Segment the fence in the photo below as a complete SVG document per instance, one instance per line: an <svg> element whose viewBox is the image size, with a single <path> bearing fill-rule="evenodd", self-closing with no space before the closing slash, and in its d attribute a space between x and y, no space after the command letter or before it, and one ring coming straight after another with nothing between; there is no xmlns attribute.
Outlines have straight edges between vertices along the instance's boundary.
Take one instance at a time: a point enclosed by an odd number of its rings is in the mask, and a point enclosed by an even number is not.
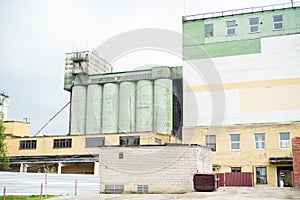
<svg viewBox="0 0 300 200"><path fill-rule="evenodd" d="M219 173L219 185L220 187L227 186L232 186L249 187L253 187L253 173L251 172L228 172L224 173Z"/></svg>
<svg viewBox="0 0 300 200"><path fill-rule="evenodd" d="M6 186L6 195L39 195L40 191L41 183L43 183L43 194L59 195L90 194L100 194L100 175L69 174L55 174L33 173L27 173L5 172L0 172L0 192Z"/></svg>

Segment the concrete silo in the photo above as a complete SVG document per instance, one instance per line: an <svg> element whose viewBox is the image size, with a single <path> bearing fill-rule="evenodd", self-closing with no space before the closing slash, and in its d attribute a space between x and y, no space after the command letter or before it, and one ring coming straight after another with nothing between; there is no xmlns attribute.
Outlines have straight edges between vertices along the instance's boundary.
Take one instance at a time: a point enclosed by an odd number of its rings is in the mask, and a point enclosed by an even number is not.
<svg viewBox="0 0 300 200"><path fill-rule="evenodd" d="M119 87L117 83L105 83L103 86L103 103L102 110L102 133L118 133L118 109L119 91Z"/></svg>
<svg viewBox="0 0 300 200"><path fill-rule="evenodd" d="M77 85L79 86L74 86L72 89L72 93L71 112L71 129L70 133L73 134L85 134L86 111L86 93L87 91L86 86L85 86Z"/></svg>
<svg viewBox="0 0 300 200"><path fill-rule="evenodd" d="M172 86L172 80L170 79L158 79L154 81L154 121L153 119L154 127L154 131L159 133L166 134L172 134L173 124L173 100L172 95L173 97Z"/></svg>
<svg viewBox="0 0 300 200"><path fill-rule="evenodd" d="M92 84L87 87L87 96L86 125L86 134L97 134L101 133L102 111L102 86L97 84Z"/></svg>
<svg viewBox="0 0 300 200"><path fill-rule="evenodd" d="M122 82L120 83L119 94L119 132L135 132L135 114L136 94L135 96L136 88L136 84L135 82L131 82L125 81L127 82Z"/></svg>
<svg viewBox="0 0 300 200"><path fill-rule="evenodd" d="M137 82L136 99L136 132L144 132L153 131L153 82L149 80L142 80Z"/></svg>

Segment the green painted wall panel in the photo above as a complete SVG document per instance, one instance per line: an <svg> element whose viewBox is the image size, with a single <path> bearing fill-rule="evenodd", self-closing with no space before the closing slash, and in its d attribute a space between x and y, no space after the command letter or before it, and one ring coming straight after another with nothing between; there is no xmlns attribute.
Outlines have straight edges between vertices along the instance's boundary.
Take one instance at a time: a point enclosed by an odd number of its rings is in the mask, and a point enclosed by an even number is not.
<svg viewBox="0 0 300 200"><path fill-rule="evenodd" d="M241 40L228 42L214 43L200 45L196 45L183 48L184 55L183 56L185 60L194 59L209 58L227 56L240 55L247 54L260 53L261 51L261 44L260 39L250 39L248 40Z"/></svg>
<svg viewBox="0 0 300 200"><path fill-rule="evenodd" d="M259 40L265 37L269 37L292 34L300 34L300 8L288 8L288 9L260 12L222 17L183 22L183 38L188 37L192 40L183 40L183 54L186 59L190 59L208 57L199 54L206 54L203 52L199 51L199 45L203 45L203 47L207 52L209 57L214 57L236 55L255 53L259 53L261 48L256 45L260 44ZM281 30L273 30L273 15L283 15L284 28ZM249 33L249 18L254 18L259 16L259 32L255 33ZM236 20L236 34L231 36L226 36L226 21L230 21L232 20ZM204 33L204 24L214 23L214 37L205 38ZM229 52L219 53L225 50L230 50ZM202 23L202 27L198 25Z"/></svg>

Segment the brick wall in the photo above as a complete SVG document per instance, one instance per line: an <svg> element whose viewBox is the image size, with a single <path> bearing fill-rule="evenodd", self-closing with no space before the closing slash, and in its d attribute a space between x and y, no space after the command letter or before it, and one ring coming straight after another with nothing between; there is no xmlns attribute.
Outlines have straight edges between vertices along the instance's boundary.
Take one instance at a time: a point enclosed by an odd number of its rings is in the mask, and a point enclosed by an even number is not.
<svg viewBox="0 0 300 200"><path fill-rule="evenodd" d="M294 179L294 186L299 189L300 189L300 137L296 137L292 139L292 144L293 160Z"/></svg>
<svg viewBox="0 0 300 200"><path fill-rule="evenodd" d="M205 147L199 146L177 145L165 146L150 146L128 147L100 147L100 161L101 191L104 191L105 185L124 185L124 190L137 192L137 185L148 185L148 192L160 192L164 193L177 192L185 192L193 190L193 174L198 172L201 173L212 173L211 150ZM119 153L123 152L123 158L119 159Z"/></svg>

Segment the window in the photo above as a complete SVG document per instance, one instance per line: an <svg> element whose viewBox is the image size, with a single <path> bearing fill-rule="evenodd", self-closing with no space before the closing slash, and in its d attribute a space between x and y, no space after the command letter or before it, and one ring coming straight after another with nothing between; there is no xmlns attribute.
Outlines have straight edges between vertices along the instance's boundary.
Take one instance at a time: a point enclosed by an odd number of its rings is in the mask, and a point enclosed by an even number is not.
<svg viewBox="0 0 300 200"><path fill-rule="evenodd" d="M226 24L227 31L227 35L235 35L236 33L235 29L236 25L236 21L234 20L232 21L227 21Z"/></svg>
<svg viewBox="0 0 300 200"><path fill-rule="evenodd" d="M161 142L161 139L157 138L155 138L155 143L159 144L160 146Z"/></svg>
<svg viewBox="0 0 300 200"><path fill-rule="evenodd" d="M120 136L120 145L123 146L136 146L140 145L140 136Z"/></svg>
<svg viewBox="0 0 300 200"><path fill-rule="evenodd" d="M124 152L119 152L119 157L117 158L122 159L124 158Z"/></svg>
<svg viewBox="0 0 300 200"><path fill-rule="evenodd" d="M36 149L37 144L37 140L21 140L19 145L19 149Z"/></svg>
<svg viewBox="0 0 300 200"><path fill-rule="evenodd" d="M250 33L260 32L259 31L259 18L257 17L255 18L250 18L249 21L249 27Z"/></svg>
<svg viewBox="0 0 300 200"><path fill-rule="evenodd" d="M231 170L231 172L241 172L241 167L232 167Z"/></svg>
<svg viewBox="0 0 300 200"><path fill-rule="evenodd" d="M72 146L72 139L54 139L53 148L71 148Z"/></svg>
<svg viewBox="0 0 300 200"><path fill-rule="evenodd" d="M290 133L288 132L284 132L280 133L280 149L290 149Z"/></svg>
<svg viewBox="0 0 300 200"><path fill-rule="evenodd" d="M231 134L230 137L230 144L231 150L240 150L240 134Z"/></svg>
<svg viewBox="0 0 300 200"><path fill-rule="evenodd" d="M148 193L148 185L137 185L137 192L140 193Z"/></svg>
<svg viewBox="0 0 300 200"><path fill-rule="evenodd" d="M276 30L282 30L283 28L283 16L281 15L274 15L273 18L273 29Z"/></svg>
<svg viewBox="0 0 300 200"><path fill-rule="evenodd" d="M105 185L105 187L104 192L108 192L119 193L124 192L124 185L119 185L113 184L111 185Z"/></svg>
<svg viewBox="0 0 300 200"><path fill-rule="evenodd" d="M213 37L214 35L214 28L213 24L205 24L205 37Z"/></svg>
<svg viewBox="0 0 300 200"><path fill-rule="evenodd" d="M267 180L266 167L256 167L256 183L259 184L267 184Z"/></svg>
<svg viewBox="0 0 300 200"><path fill-rule="evenodd" d="M263 133L255 133L255 149L258 150L264 150L265 148L265 134Z"/></svg>
<svg viewBox="0 0 300 200"><path fill-rule="evenodd" d="M85 142L86 148L93 147L100 147L105 145L105 137L93 137L89 138L86 138Z"/></svg>
<svg viewBox="0 0 300 200"><path fill-rule="evenodd" d="M206 145L207 147L212 149L212 151L216 151L216 135L206 135Z"/></svg>

